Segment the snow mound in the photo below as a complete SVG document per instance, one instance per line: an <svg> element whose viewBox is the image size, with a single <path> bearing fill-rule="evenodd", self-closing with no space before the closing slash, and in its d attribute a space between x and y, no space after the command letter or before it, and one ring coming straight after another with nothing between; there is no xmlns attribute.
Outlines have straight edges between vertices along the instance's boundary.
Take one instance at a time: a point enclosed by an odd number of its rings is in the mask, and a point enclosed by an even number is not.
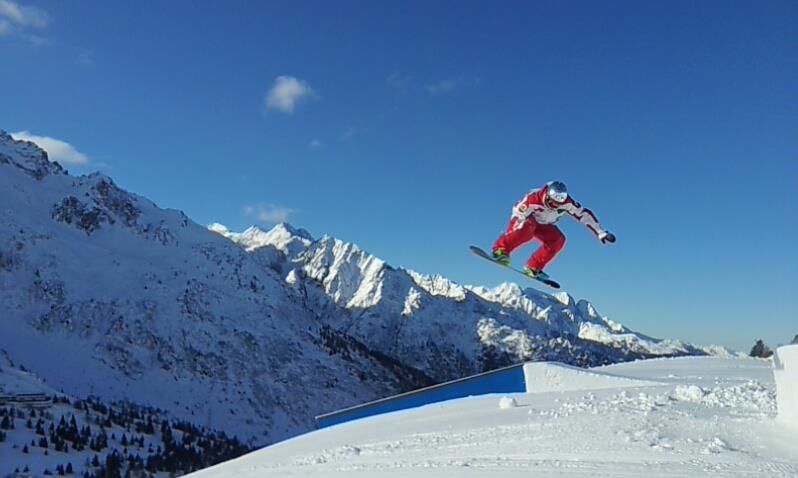
<svg viewBox="0 0 798 478"><path fill-rule="evenodd" d="M499 404L499 408L502 409L507 409L514 408L518 407L518 404L515 398L505 396L500 399Z"/></svg>
<svg viewBox="0 0 798 478"><path fill-rule="evenodd" d="M781 346L777 350L774 357L774 377L776 384L776 390L779 421L798 428L798 345Z"/></svg>
<svg viewBox="0 0 798 478"><path fill-rule="evenodd" d="M524 371L527 393L537 393L558 392L580 390L592 390L627 387L637 387L663 385L658 382L584 369L553 362L533 362L524 364Z"/></svg>

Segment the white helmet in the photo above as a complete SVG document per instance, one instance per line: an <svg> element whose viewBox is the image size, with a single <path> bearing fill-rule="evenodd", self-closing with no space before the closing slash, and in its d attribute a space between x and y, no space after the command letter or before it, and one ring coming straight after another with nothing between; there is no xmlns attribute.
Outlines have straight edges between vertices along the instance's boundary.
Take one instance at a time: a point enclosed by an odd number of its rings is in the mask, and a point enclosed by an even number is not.
<svg viewBox="0 0 798 478"><path fill-rule="evenodd" d="M556 203L564 203L568 197L568 193L565 184L559 181L554 181L547 184L547 197Z"/></svg>

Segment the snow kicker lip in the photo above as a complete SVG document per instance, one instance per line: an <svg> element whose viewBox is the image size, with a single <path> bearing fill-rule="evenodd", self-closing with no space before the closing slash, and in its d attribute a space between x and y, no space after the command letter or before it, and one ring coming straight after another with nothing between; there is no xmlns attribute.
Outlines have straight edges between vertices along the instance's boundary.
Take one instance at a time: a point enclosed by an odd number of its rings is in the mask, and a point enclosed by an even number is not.
<svg viewBox="0 0 798 478"><path fill-rule="evenodd" d="M667 384L660 382L640 379L575 367L556 362L528 362L523 365L523 369L526 387L526 393L537 393L558 392L582 390L594 390L614 388L660 386Z"/></svg>

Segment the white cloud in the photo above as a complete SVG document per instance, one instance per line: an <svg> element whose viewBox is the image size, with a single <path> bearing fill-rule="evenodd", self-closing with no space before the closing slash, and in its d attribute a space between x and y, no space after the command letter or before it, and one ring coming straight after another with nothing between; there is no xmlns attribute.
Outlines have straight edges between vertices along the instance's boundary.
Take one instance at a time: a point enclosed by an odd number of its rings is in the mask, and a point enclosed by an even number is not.
<svg viewBox="0 0 798 478"><path fill-rule="evenodd" d="M39 46L51 43L47 38L34 34L30 33L31 29L37 29L41 30L47 28L50 22L50 16L43 10L36 7L22 5L12 0L0 0L0 37L14 35Z"/></svg>
<svg viewBox="0 0 798 478"><path fill-rule="evenodd" d="M457 78L452 78L443 80L431 85L428 85L426 88L429 93L436 96L446 94L451 92L458 88L470 86L478 86L482 80L478 78L455 77Z"/></svg>
<svg viewBox="0 0 798 478"><path fill-rule="evenodd" d="M275 81L273 85L266 95L266 107L287 113L293 113L298 103L307 99L319 97L318 95L310 86L307 82L288 76L279 76Z"/></svg>
<svg viewBox="0 0 798 478"><path fill-rule="evenodd" d="M86 50L82 50L78 55L77 61L79 65L89 66L94 65L94 56L92 51Z"/></svg>
<svg viewBox="0 0 798 478"><path fill-rule="evenodd" d="M40 46L49 45L52 41L48 38L37 35L31 34L26 34L24 33L20 35L26 40L29 41L35 45Z"/></svg>
<svg viewBox="0 0 798 478"><path fill-rule="evenodd" d="M60 164L84 166L89 163L88 157L66 142L54 138L39 136L31 134L27 131L23 131L10 134L14 139L33 142L46 151L50 160L59 162Z"/></svg>
<svg viewBox="0 0 798 478"><path fill-rule="evenodd" d="M244 206L244 215L248 217L255 217L259 222L275 224L286 222L289 216L295 212L294 210L280 206L278 206L271 204L260 204L253 206Z"/></svg>
<svg viewBox="0 0 798 478"><path fill-rule="evenodd" d="M319 149L323 147L323 143L319 140L315 139L311 141L310 146L311 149Z"/></svg>
<svg viewBox="0 0 798 478"><path fill-rule="evenodd" d="M50 24L50 16L43 10L37 7L21 5L11 0L0 0L0 17L4 17L17 24L24 27L45 28Z"/></svg>

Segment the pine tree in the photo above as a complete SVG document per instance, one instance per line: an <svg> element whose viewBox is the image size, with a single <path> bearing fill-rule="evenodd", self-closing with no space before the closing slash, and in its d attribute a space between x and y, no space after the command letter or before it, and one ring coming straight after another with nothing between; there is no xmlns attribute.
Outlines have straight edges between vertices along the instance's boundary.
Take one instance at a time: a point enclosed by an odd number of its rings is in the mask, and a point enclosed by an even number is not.
<svg viewBox="0 0 798 478"><path fill-rule="evenodd" d="M106 461L105 465L106 471L106 477L113 478L121 478L121 471L122 463L118 453L115 451L106 456Z"/></svg>
<svg viewBox="0 0 798 478"><path fill-rule="evenodd" d="M791 343L792 344L798 344L798 334L796 334Z"/></svg>

